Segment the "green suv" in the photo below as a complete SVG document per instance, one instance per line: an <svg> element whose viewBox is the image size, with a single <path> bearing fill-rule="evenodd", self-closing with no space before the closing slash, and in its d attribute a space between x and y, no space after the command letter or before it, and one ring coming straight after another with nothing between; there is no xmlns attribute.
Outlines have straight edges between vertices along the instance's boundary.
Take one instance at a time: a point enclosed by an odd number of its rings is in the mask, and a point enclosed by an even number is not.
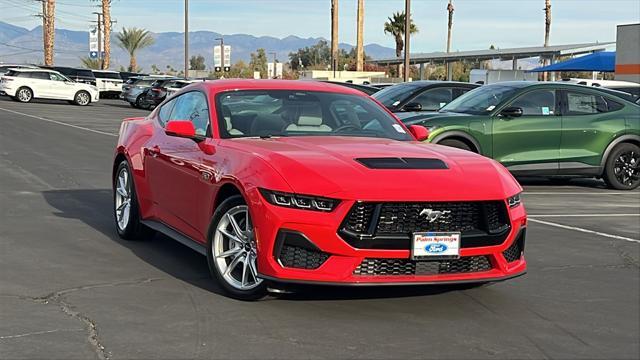
<svg viewBox="0 0 640 360"><path fill-rule="evenodd" d="M495 159L504 165L515 175L526 175L592 177L602 177L610 187L617 189L635 189L640 183L640 106L611 91L578 85L549 82L505 82L480 87L461 96L434 113L397 113L406 125L418 124L427 127L430 132L428 141L472 151Z"/></svg>

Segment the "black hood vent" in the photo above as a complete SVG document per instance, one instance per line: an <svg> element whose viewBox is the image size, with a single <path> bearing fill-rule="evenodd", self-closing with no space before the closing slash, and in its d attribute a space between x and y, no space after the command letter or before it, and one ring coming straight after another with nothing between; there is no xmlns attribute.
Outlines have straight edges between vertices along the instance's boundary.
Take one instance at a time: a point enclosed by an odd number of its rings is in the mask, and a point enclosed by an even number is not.
<svg viewBox="0 0 640 360"><path fill-rule="evenodd" d="M446 163L439 159L427 158L357 158L356 161L371 169L449 169Z"/></svg>

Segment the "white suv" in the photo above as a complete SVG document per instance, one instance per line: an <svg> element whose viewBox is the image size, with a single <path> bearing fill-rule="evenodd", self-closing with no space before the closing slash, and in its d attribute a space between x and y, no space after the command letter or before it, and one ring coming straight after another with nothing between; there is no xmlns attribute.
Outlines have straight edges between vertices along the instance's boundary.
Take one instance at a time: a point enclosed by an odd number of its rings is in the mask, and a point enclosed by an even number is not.
<svg viewBox="0 0 640 360"><path fill-rule="evenodd" d="M106 70L92 70L93 73L96 79L96 85L99 91L102 98L109 98L107 97L117 98L122 91L123 81L121 77L119 72Z"/></svg>
<svg viewBox="0 0 640 360"><path fill-rule="evenodd" d="M97 87L87 84L75 82L56 71L45 69L14 69L10 70L0 78L0 92L5 94L20 102L29 102L35 98L66 100L77 105L84 106L99 100L99 93Z"/></svg>

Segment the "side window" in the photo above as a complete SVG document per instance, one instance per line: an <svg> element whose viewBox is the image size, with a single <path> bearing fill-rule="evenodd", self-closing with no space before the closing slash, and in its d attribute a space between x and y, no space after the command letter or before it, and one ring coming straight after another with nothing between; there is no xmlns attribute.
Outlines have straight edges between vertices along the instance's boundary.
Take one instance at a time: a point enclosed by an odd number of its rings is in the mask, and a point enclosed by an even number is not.
<svg viewBox="0 0 640 360"><path fill-rule="evenodd" d="M50 77L48 72L31 72L31 76L30 77L34 79L45 80L50 80Z"/></svg>
<svg viewBox="0 0 640 360"><path fill-rule="evenodd" d="M607 104L607 110L610 111L616 111L621 109L625 106L608 98L605 99L605 100Z"/></svg>
<svg viewBox="0 0 640 360"><path fill-rule="evenodd" d="M196 130L196 134L204 136L208 135L209 125L209 112L207 100L205 95L197 91L193 91L180 96L181 97L176 98L177 101L171 115L171 120L188 120L192 121Z"/></svg>
<svg viewBox="0 0 640 360"><path fill-rule="evenodd" d="M421 104L423 110L429 110L434 111L439 109L448 103L452 100L452 88L433 88L435 89L430 89L423 92L415 98L410 102L416 102Z"/></svg>
<svg viewBox="0 0 640 360"><path fill-rule="evenodd" d="M551 116L556 114L556 101L555 90L534 90L521 96L511 103L510 107L520 107L523 111L523 116Z"/></svg>
<svg viewBox="0 0 640 360"><path fill-rule="evenodd" d="M49 73L50 80L55 81L65 81L66 79L59 75L54 73Z"/></svg>
<svg viewBox="0 0 640 360"><path fill-rule="evenodd" d="M177 99L173 99L166 103L159 109L158 114L157 116L162 127L165 127L167 122L170 120L171 113L173 109Z"/></svg>
<svg viewBox="0 0 640 360"><path fill-rule="evenodd" d="M605 101L601 96L597 95L583 93L571 92L567 92L567 107L568 115L585 115L601 113L607 111L607 105Z"/></svg>

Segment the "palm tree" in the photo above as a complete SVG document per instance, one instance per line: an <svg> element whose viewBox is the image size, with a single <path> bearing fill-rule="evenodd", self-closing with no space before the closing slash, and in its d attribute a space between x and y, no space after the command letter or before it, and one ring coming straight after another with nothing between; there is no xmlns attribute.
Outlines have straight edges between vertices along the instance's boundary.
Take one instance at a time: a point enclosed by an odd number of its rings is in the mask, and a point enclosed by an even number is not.
<svg viewBox="0 0 640 360"><path fill-rule="evenodd" d="M112 27L110 10L111 0L102 0L102 9L103 17L104 25L103 23L104 35L104 56L102 62L102 69L108 69L110 66L110 49L111 45L110 41L111 33L111 25Z"/></svg>
<svg viewBox="0 0 640 360"><path fill-rule="evenodd" d="M44 63L48 66L52 66L54 62L54 52L55 30L55 0L47 0L43 2L43 16L44 22L43 26L44 48Z"/></svg>
<svg viewBox="0 0 640 360"><path fill-rule="evenodd" d="M88 69L100 69L100 60L98 59L94 59L87 57L82 57L81 60L83 66Z"/></svg>
<svg viewBox="0 0 640 360"><path fill-rule="evenodd" d="M452 3L452 0L449 0L448 7L447 5L448 17L448 25L447 46L447 53L449 53L451 48L451 41L452 31L453 19L454 7Z"/></svg>
<svg viewBox="0 0 640 360"><path fill-rule="evenodd" d="M339 46L338 37L338 0L331 0L331 18L332 22L331 29L331 54L332 64L331 66L334 71L337 69L338 63L338 57L339 51L338 44Z"/></svg>
<svg viewBox="0 0 640 360"><path fill-rule="evenodd" d="M364 63L364 50L363 46L364 24L364 0L358 0L357 15L357 33L356 56L356 71L363 71Z"/></svg>
<svg viewBox="0 0 640 360"><path fill-rule="evenodd" d="M387 22L385 22L384 27L384 33L394 36L396 44L396 55L398 58L402 56L402 52L404 48L405 17L405 11L401 12L396 12L392 14L392 17L389 17ZM410 33L414 34L419 31L417 27L411 18Z"/></svg>
<svg viewBox="0 0 640 360"><path fill-rule="evenodd" d="M150 32L143 29L132 27L134 28L123 28L121 32L117 34L118 45L129 53L130 59L129 71L135 72L138 69L136 59L136 55L137 51L144 48L152 45L155 41Z"/></svg>
<svg viewBox="0 0 640 360"><path fill-rule="evenodd" d="M551 25L551 0L545 0L545 8L543 9L545 13L545 28L544 47L547 47L549 43L549 37ZM545 71L543 74L543 80L546 81L548 75ZM547 61L546 58L543 62L543 65L547 65Z"/></svg>

